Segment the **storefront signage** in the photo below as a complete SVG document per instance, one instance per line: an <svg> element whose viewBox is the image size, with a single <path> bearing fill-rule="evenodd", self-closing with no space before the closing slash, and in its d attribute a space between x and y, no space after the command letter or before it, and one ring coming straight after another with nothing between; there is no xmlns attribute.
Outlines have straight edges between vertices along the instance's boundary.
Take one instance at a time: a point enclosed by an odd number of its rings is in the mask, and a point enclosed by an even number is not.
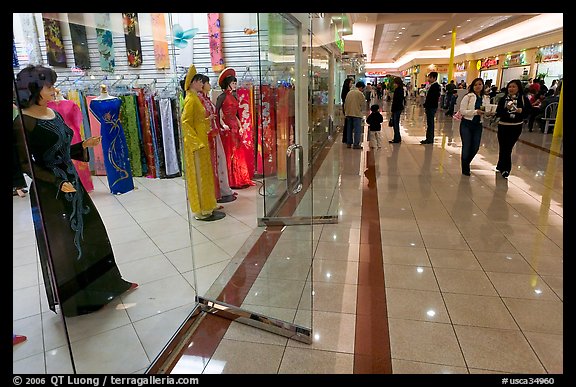
<svg viewBox="0 0 576 387"><path fill-rule="evenodd" d="M369 71L365 73L365 76L369 77L372 76L383 76L387 75L387 72L385 71Z"/></svg>
<svg viewBox="0 0 576 387"><path fill-rule="evenodd" d="M340 35L337 28L334 29L335 33L335 43L341 53L345 52L344 51L344 41Z"/></svg>
<svg viewBox="0 0 576 387"><path fill-rule="evenodd" d="M536 55L536 62L542 62L555 61L562 60L563 45L554 45L543 47L539 49Z"/></svg>
<svg viewBox="0 0 576 387"><path fill-rule="evenodd" d="M442 64L440 65L432 64L427 67L429 72L434 71L438 72L439 73L447 73L448 71L448 64Z"/></svg>
<svg viewBox="0 0 576 387"><path fill-rule="evenodd" d="M460 63L456 64L456 71L460 71L460 72L465 70L465 62Z"/></svg>
<svg viewBox="0 0 576 387"><path fill-rule="evenodd" d="M413 71L414 74L418 74L420 71L420 65L415 65Z"/></svg>
<svg viewBox="0 0 576 387"><path fill-rule="evenodd" d="M477 66L477 70L488 68L495 66L497 66L499 62L498 58L488 58L484 60L478 60L477 63L476 68Z"/></svg>
<svg viewBox="0 0 576 387"><path fill-rule="evenodd" d="M407 70L402 70L401 73L402 77L405 77L409 75L409 71Z"/></svg>
<svg viewBox="0 0 576 387"><path fill-rule="evenodd" d="M526 57L526 53L523 51L521 52L507 55L504 63L504 67L517 66L524 65L528 64Z"/></svg>

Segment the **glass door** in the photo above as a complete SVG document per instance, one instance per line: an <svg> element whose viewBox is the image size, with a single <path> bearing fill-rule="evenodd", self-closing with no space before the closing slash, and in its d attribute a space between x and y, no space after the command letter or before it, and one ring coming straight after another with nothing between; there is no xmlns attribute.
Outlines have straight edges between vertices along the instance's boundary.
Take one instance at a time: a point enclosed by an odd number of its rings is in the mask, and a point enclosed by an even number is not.
<svg viewBox="0 0 576 387"><path fill-rule="evenodd" d="M241 255L233 258L213 287L199 299L207 311L308 343L312 343L313 277L313 257L325 223L337 223L339 154L330 146L334 139L329 106L334 61L330 61L328 51L318 48L312 37L312 17L308 14L258 14L258 80L254 90L256 125L256 175L260 184L257 205L259 232L254 234L252 242Z"/></svg>

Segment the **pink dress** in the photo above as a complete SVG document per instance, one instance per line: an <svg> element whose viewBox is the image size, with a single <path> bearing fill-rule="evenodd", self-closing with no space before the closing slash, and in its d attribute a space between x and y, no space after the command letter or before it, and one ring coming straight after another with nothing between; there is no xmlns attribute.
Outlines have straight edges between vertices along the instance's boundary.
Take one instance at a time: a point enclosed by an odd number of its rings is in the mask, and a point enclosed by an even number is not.
<svg viewBox="0 0 576 387"><path fill-rule="evenodd" d="M251 180L245 151L241 136L239 123L237 116L239 108L238 100L232 94L231 90L226 90L224 99L222 105L218 114L222 113L222 120L229 128L229 130L225 130L220 126L220 135L226 157L226 161L228 172L229 184L231 188L245 188L256 184Z"/></svg>
<svg viewBox="0 0 576 387"><path fill-rule="evenodd" d="M82 112L76 103L70 100L61 100L57 101L48 101L48 107L60 113L66 123L74 132L72 140L72 144L78 143L84 140L81 135ZM86 191L90 192L94 190L94 188L88 164L89 163L76 160L72 160L81 181Z"/></svg>

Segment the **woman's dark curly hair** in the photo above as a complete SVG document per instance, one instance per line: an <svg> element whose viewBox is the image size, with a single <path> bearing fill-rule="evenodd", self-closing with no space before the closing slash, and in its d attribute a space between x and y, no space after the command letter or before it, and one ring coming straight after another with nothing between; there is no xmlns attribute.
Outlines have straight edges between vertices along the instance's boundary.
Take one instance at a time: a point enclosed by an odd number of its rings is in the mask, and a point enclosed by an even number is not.
<svg viewBox="0 0 576 387"><path fill-rule="evenodd" d="M39 103L41 97L40 93L44 86L50 87L56 83L57 75L53 69L39 65L29 65L17 74L16 78L17 94L18 102L23 109Z"/></svg>

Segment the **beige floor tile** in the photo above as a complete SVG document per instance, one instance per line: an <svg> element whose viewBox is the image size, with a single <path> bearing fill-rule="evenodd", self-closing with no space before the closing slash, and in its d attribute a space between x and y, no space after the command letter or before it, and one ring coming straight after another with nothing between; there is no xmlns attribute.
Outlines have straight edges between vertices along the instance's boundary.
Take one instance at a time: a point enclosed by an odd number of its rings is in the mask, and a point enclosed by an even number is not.
<svg viewBox="0 0 576 387"><path fill-rule="evenodd" d="M428 256L434 268L448 268L468 270L482 270L482 269L472 251L448 249L427 249Z"/></svg>
<svg viewBox="0 0 576 387"><path fill-rule="evenodd" d="M561 300L563 300L563 276L543 275L541 277L546 283L555 293L560 299Z"/></svg>
<svg viewBox="0 0 576 387"><path fill-rule="evenodd" d="M554 334L531 332L523 332L540 360L544 365L547 372L553 374L562 374L564 370L563 367L563 349L564 343L563 336Z"/></svg>
<svg viewBox="0 0 576 387"><path fill-rule="evenodd" d="M441 294L439 292L415 290L392 288L386 288L386 300L388 316L390 318L411 319L424 321L448 323L450 322Z"/></svg>
<svg viewBox="0 0 576 387"><path fill-rule="evenodd" d="M287 347L284 354L278 373L283 374L352 374L354 358L353 354L344 353L301 348Z"/></svg>
<svg viewBox="0 0 576 387"><path fill-rule="evenodd" d="M382 250L383 262L386 264L411 265L418 266L431 266L430 261L426 253L426 249L422 247L387 246L382 245Z"/></svg>
<svg viewBox="0 0 576 387"><path fill-rule="evenodd" d="M518 252L517 248L503 235L493 236L483 235L482 233L468 236L464 236L468 245L473 252L491 252L514 253Z"/></svg>
<svg viewBox="0 0 576 387"><path fill-rule="evenodd" d="M492 285L484 272L475 270L466 270L442 268L435 268L434 271L442 292L469 294L493 296L497 295L496 291Z"/></svg>
<svg viewBox="0 0 576 387"><path fill-rule="evenodd" d="M357 289L357 285L336 283L320 282L314 282L313 309L319 311L343 313L356 313Z"/></svg>
<svg viewBox="0 0 576 387"><path fill-rule="evenodd" d="M534 270L530 266L520 254L486 252L475 252L474 254L480 263L484 271L495 272L507 272L511 273L534 274Z"/></svg>
<svg viewBox="0 0 576 387"><path fill-rule="evenodd" d="M351 229L344 226L328 224L324 226L323 230L320 237L320 241L331 242L356 244L360 242L360 229Z"/></svg>
<svg viewBox="0 0 576 387"><path fill-rule="evenodd" d="M356 285L358 282L358 262L354 261L347 261L323 259L314 259L313 268L313 277L315 282L338 283L343 283Z"/></svg>
<svg viewBox="0 0 576 387"><path fill-rule="evenodd" d="M425 246L419 231L399 231L381 230L381 240L382 246L390 246L411 247L422 248Z"/></svg>
<svg viewBox="0 0 576 387"><path fill-rule="evenodd" d="M254 283L244 301L245 303L250 304L283 308L296 309L299 303L304 285L304 281L289 280L258 278Z"/></svg>
<svg viewBox="0 0 576 387"><path fill-rule="evenodd" d="M336 313L332 312L314 311L313 317L313 340L312 344L307 344L292 340L288 340L288 347L292 347L323 350L354 354L355 320L356 316L352 314ZM296 321L297 325L300 321L297 317Z"/></svg>
<svg viewBox="0 0 576 387"><path fill-rule="evenodd" d="M509 309L522 331L527 331L544 333L563 334L563 310L564 304L560 301L546 301L526 299L504 298L503 301Z"/></svg>
<svg viewBox="0 0 576 387"><path fill-rule="evenodd" d="M203 372L207 374L277 374L284 350L283 346L272 345L242 341L238 341L223 339L214 353Z"/></svg>
<svg viewBox="0 0 576 387"><path fill-rule="evenodd" d="M558 300L557 296L539 276L526 274L503 273L487 272L488 276L501 297L520 298L542 300Z"/></svg>
<svg viewBox="0 0 576 387"><path fill-rule="evenodd" d="M389 323L390 341L392 358L447 365L464 367L465 363L455 335L452 326L448 324L400 319L390 318Z"/></svg>
<svg viewBox="0 0 576 387"><path fill-rule="evenodd" d="M70 356L69 346L62 346L45 352L46 366L46 374L73 374L74 372L72 363L72 359Z"/></svg>
<svg viewBox="0 0 576 387"><path fill-rule="evenodd" d="M408 219L398 218L400 219L392 218L387 218L380 216L380 230L392 231L415 232L419 231L418 224L414 218ZM381 215L386 214L387 209L381 209Z"/></svg>
<svg viewBox="0 0 576 387"><path fill-rule="evenodd" d="M539 361L521 332L513 330L504 330L489 328L465 326L457 326L454 327L468 367L473 368L514 373L532 373L536 374L545 372Z"/></svg>
<svg viewBox="0 0 576 387"><path fill-rule="evenodd" d="M528 263L538 274L543 275L554 275L559 276L563 275L564 269L563 260L562 255L551 255L553 256L540 255L537 253L532 253L528 254L523 254L524 258Z"/></svg>
<svg viewBox="0 0 576 387"><path fill-rule="evenodd" d="M422 235L427 249L445 249L460 250L469 251L470 247L462 235L458 233L449 233L451 234L443 233L423 233Z"/></svg>
<svg viewBox="0 0 576 387"><path fill-rule="evenodd" d="M519 329L507 308L499 297L483 296L465 294L443 293L444 301L453 324L460 325L465 325L505 329Z"/></svg>
<svg viewBox="0 0 576 387"><path fill-rule="evenodd" d="M76 368L78 373L127 373L135 371L148 366L150 361L145 352L132 325L128 325L108 331L80 340L72 344L72 351ZM93 349L98 347L98 352Z"/></svg>
<svg viewBox="0 0 576 387"><path fill-rule="evenodd" d="M428 267L384 264L385 287L390 288L399 288L419 290L440 291L432 269Z"/></svg>
<svg viewBox="0 0 576 387"><path fill-rule="evenodd" d="M284 346L287 344L288 338L251 326L237 322L232 322L225 334L224 339L239 341L244 341L265 344Z"/></svg>
<svg viewBox="0 0 576 387"><path fill-rule="evenodd" d="M33 355L13 362L12 370L13 374L46 374L45 358L44 353Z"/></svg>
<svg viewBox="0 0 576 387"><path fill-rule="evenodd" d="M393 374L468 374L467 367L460 367L420 362L397 359L392 359L392 366Z"/></svg>
<svg viewBox="0 0 576 387"><path fill-rule="evenodd" d="M333 242L319 241L315 252L314 259L332 260L355 261L359 261L359 243L349 243L351 244Z"/></svg>

